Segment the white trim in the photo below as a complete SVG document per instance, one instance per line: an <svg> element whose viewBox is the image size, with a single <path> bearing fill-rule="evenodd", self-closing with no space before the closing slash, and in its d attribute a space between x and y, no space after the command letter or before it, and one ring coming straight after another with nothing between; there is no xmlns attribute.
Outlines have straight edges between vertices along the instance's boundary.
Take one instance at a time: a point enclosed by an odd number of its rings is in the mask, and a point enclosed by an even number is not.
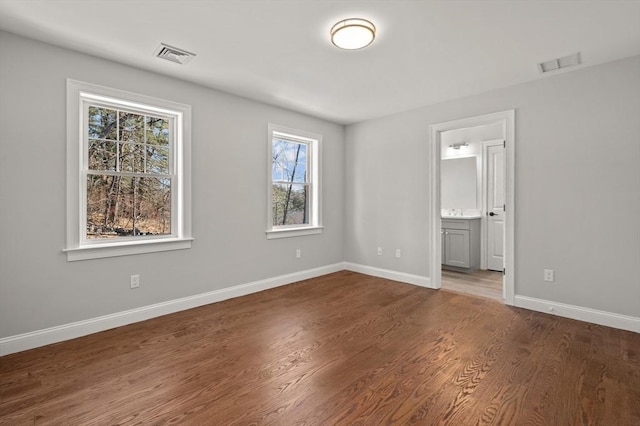
<svg viewBox="0 0 640 426"><path fill-rule="evenodd" d="M517 295L515 298L515 306L518 307L577 320L640 333L640 317L634 317L572 305L540 299Z"/></svg>
<svg viewBox="0 0 640 426"><path fill-rule="evenodd" d="M306 131L294 129L279 125L268 123L267 128L268 133L267 142L268 151L267 160L267 226L266 233L267 239L275 239L323 233L322 218L322 135ZM272 190L273 184L272 174L273 158L273 138L276 136L296 142L307 144L309 148L307 155L307 170L309 177L307 181L311 194L309 217L309 223L298 226L291 226L273 227L273 220Z"/></svg>
<svg viewBox="0 0 640 426"><path fill-rule="evenodd" d="M344 262L344 269L350 271L378 277L415 285L428 288L434 288L429 277L384 269L348 262Z"/></svg>
<svg viewBox="0 0 640 426"><path fill-rule="evenodd" d="M340 262L334 264L248 283L129 310L45 329L7 337L0 339L0 356L35 348L72 339L141 321L245 295L344 270L351 271L434 289L429 277L378 268L347 262ZM552 307L552 313L560 316L640 333L640 318L634 317L522 296L515 296L515 306L531 310L548 313Z"/></svg>
<svg viewBox="0 0 640 426"><path fill-rule="evenodd" d="M100 258L114 257L157 252L164 251L187 249L191 248L193 238L179 239L181 238L169 239L147 240L124 242L119 244L86 246L70 249L62 249L67 255L67 261L76 261Z"/></svg>
<svg viewBox="0 0 640 426"><path fill-rule="evenodd" d="M430 163L430 194L428 207L429 227L429 233L427 237L430 244L429 269L432 288L441 288L442 260L440 227L441 229L440 190L441 133L446 131L489 124L502 123L506 146L505 151L505 161L506 165L505 184L506 209L505 216L506 223L505 234L505 262L506 274L504 278L503 290L506 305L514 305L515 285L515 146L515 110L509 110L489 114L429 125Z"/></svg>
<svg viewBox="0 0 640 426"><path fill-rule="evenodd" d="M323 230L323 227L315 227L311 226L307 227L286 228L278 229L278 228L266 231L267 239L275 239L293 237L306 235L310 235L321 234Z"/></svg>
<svg viewBox="0 0 640 426"><path fill-rule="evenodd" d="M171 101L74 80L67 78L67 213L66 246L63 250L67 255L67 260L71 261L190 248L192 239L191 228L191 106ZM174 141L170 144L172 188L171 199L172 210L171 223L172 235L161 238L155 237L101 241L89 241L85 239L85 209L84 198L86 181L84 132L86 117L84 106L89 100L99 102L111 102L125 108L135 108L145 112L157 113L171 118Z"/></svg>
<svg viewBox="0 0 640 426"><path fill-rule="evenodd" d="M94 318L4 338L0 339L0 356L80 337L90 334L173 313L277 287L343 270L345 265L340 262L334 264L303 271L296 272L253 282L164 302Z"/></svg>

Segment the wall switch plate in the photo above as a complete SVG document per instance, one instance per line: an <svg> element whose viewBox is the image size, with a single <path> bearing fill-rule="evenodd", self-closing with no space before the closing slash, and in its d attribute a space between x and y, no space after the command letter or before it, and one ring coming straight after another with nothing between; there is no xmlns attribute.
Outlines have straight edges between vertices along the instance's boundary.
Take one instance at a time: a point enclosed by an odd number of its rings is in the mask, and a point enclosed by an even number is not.
<svg viewBox="0 0 640 426"><path fill-rule="evenodd" d="M131 289L138 288L140 285L140 276L137 274L130 276L130 287Z"/></svg>
<svg viewBox="0 0 640 426"><path fill-rule="evenodd" d="M383 250L382 247L377 247L377 255L380 256L383 254Z"/></svg>
<svg viewBox="0 0 640 426"><path fill-rule="evenodd" d="M544 281L550 282L554 282L554 270L548 269L544 269Z"/></svg>
<svg viewBox="0 0 640 426"><path fill-rule="evenodd" d="M296 249L296 253L295 254L297 259L300 259L301 257L301 249Z"/></svg>
<svg viewBox="0 0 640 426"><path fill-rule="evenodd" d="M396 249L396 250L395 254L396 258L400 258L401 256L401 249Z"/></svg>

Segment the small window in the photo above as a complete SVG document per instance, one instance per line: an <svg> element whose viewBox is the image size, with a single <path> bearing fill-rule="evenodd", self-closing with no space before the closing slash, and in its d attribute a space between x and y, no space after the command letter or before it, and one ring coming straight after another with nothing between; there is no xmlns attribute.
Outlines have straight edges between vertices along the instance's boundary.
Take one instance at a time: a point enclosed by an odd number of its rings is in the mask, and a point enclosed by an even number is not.
<svg viewBox="0 0 640 426"><path fill-rule="evenodd" d="M269 211L267 238L278 238L321 233L320 178L319 174L320 166L320 150L321 136L319 135L269 124L269 177L268 193Z"/></svg>
<svg viewBox="0 0 640 426"><path fill-rule="evenodd" d="M67 252L68 260L76 260L188 248L191 240L187 201L189 177L185 172L185 146L189 145L188 128L190 110L189 106L68 80L68 233Z"/></svg>

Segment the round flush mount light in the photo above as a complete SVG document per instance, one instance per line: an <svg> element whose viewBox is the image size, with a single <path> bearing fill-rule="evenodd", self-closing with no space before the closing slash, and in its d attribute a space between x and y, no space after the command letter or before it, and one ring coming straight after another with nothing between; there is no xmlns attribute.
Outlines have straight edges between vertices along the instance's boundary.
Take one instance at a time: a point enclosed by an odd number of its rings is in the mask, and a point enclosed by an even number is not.
<svg viewBox="0 0 640 426"><path fill-rule="evenodd" d="M340 21L333 26L330 31L332 43L339 48L349 50L354 50L363 48L372 43L375 38L376 28L370 21L358 18L351 18Z"/></svg>

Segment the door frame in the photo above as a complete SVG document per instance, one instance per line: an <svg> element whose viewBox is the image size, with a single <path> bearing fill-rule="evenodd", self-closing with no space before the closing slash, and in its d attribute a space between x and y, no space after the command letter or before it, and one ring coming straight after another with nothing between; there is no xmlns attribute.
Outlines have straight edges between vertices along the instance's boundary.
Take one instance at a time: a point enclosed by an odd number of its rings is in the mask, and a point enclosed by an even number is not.
<svg viewBox="0 0 640 426"><path fill-rule="evenodd" d="M447 131L498 123L502 125L505 144L505 200L506 204L505 221L505 269L503 279L504 304L509 305L514 305L515 287L515 186L515 110L509 110L433 124L429 126L429 140L431 157L430 171L429 219L430 247L429 265L430 275L430 287L437 289L441 288L442 264L441 232L440 173L441 145L441 134Z"/></svg>

